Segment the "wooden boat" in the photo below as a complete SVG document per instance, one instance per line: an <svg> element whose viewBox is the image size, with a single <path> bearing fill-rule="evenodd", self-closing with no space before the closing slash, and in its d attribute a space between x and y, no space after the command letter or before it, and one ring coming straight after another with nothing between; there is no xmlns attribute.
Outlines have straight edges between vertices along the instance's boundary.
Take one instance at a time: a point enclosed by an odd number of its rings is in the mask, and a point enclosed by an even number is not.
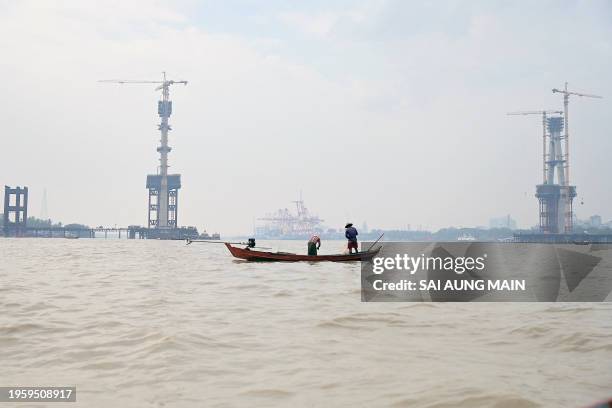
<svg viewBox="0 0 612 408"><path fill-rule="evenodd" d="M233 246L229 243L224 243L234 257L251 261L265 261L296 262L300 261L315 262L329 261L330 262L346 262L368 260L375 256L381 250L381 245L375 249L365 252L361 252L354 254L343 254L321 255L311 256L313 255L303 255L284 252L271 252L259 251L248 248L241 248Z"/></svg>

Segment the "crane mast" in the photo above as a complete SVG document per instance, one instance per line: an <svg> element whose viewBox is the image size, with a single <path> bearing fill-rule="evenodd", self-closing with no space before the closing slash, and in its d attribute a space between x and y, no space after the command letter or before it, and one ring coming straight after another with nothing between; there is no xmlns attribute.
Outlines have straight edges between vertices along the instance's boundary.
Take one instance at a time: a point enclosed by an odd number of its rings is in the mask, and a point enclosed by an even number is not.
<svg viewBox="0 0 612 408"><path fill-rule="evenodd" d="M565 131L564 135L565 143L565 179L568 186L570 181L569 178L570 173L569 160L569 127L568 123L569 115L568 111L569 103L569 99L570 95L593 98L602 98L602 96L597 95L580 93L568 91L568 82L565 82L564 89L560 89L554 88L552 90L553 93L559 93L563 94L564 110L564 125Z"/></svg>
<svg viewBox="0 0 612 408"><path fill-rule="evenodd" d="M98 82L125 84L160 84L154 89L157 91L162 90L162 95L161 99L158 103L158 114L161 119L158 129L160 132L160 144L157 148L157 152L160 154L159 163L159 168L157 176L147 176L147 188L149 188L149 228L154 227L162 229L167 228L177 228L177 200L178 188L180 188L180 175L174 175L169 178L168 169L168 153L172 150L168 143L168 132L172 129L169 123L169 118L172 112L172 104L169 94L170 85L179 84L187 85L187 81L168 80L166 76L166 72L163 72L162 81L140 80L102 80Z"/></svg>
<svg viewBox="0 0 612 408"><path fill-rule="evenodd" d="M563 89L552 88L552 93L559 93L563 94L564 112L564 132L565 150L564 165L565 169L564 186L565 194L562 194L566 200L566 206L567 211L565 215L565 233L571 233L573 229L573 215L571 203L572 198L573 198L570 192L571 188L570 183L569 139L569 97L572 95L581 97L596 98L602 99L602 96L597 95L574 92L568 90L568 84L566 81Z"/></svg>
<svg viewBox="0 0 612 408"><path fill-rule="evenodd" d="M506 115L542 115L542 141L543 145L542 150L542 155L543 159L542 161L543 183L547 183L547 175L549 171L551 156L552 149L547 148L547 140L551 140L549 141L552 142L550 135L547 131L548 121L548 115L554 115L563 113L562 111L554 110L540 110L536 111L529 111L511 112Z"/></svg>

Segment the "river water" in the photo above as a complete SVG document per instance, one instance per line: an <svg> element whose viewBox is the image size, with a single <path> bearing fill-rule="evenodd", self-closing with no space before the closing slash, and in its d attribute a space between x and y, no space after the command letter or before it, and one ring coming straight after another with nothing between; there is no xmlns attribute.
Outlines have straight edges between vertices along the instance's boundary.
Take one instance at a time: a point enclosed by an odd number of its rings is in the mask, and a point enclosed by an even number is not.
<svg viewBox="0 0 612 408"><path fill-rule="evenodd" d="M233 260L223 245L136 240L1 239L0 248L0 386L77 386L77 403L49 403L53 407L231 407L236 406L395 407L582 407L612 395L612 304L488 303L451 304L431 303L360 303L360 264L260 264ZM305 242L260 242L280 250L305 252ZM343 242L324 242L324 249L331 253L342 247Z"/></svg>

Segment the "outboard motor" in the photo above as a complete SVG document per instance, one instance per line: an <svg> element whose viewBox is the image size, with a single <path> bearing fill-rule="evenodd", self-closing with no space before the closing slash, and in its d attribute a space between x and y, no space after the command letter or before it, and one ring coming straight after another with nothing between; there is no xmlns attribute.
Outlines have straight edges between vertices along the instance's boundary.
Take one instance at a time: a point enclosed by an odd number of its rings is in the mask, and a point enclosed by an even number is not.
<svg viewBox="0 0 612 408"><path fill-rule="evenodd" d="M248 241L247 247L249 248L253 248L257 245L256 244L255 238L249 238Z"/></svg>

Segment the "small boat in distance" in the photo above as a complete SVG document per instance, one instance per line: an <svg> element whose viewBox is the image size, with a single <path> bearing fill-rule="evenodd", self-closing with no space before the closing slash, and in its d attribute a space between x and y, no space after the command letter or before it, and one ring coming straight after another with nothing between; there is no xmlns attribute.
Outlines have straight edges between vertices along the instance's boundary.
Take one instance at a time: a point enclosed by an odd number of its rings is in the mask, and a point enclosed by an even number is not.
<svg viewBox="0 0 612 408"><path fill-rule="evenodd" d="M360 252L353 254L312 255L303 255L284 252L270 252L253 250L247 246L246 248L241 248L234 246L230 243L224 243L232 255L237 258L249 261L260 261L293 262L303 261L312 262L321 262L325 261L332 262L347 262L368 260L375 256L380 250L382 246L376 248L365 252Z"/></svg>
<svg viewBox="0 0 612 408"><path fill-rule="evenodd" d="M465 233L463 233L463 234L457 237L457 241L476 241L476 239L473 235Z"/></svg>

